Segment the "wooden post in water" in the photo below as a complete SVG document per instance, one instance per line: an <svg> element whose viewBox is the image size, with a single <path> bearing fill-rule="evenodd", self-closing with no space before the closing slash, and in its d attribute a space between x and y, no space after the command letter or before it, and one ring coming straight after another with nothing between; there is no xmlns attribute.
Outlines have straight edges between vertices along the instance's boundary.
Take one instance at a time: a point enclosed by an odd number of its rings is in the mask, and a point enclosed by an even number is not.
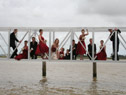
<svg viewBox="0 0 126 95"><path fill-rule="evenodd" d="M93 81L96 81L97 79L97 63L95 62L93 62Z"/></svg>
<svg viewBox="0 0 126 95"><path fill-rule="evenodd" d="M46 76L46 61L43 61L42 64L42 75L44 79Z"/></svg>

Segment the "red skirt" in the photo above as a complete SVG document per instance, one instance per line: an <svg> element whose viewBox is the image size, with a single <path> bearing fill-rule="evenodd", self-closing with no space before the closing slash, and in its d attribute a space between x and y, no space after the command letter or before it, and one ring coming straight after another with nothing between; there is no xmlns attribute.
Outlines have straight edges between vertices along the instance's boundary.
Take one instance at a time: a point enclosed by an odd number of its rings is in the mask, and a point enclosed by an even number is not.
<svg viewBox="0 0 126 95"><path fill-rule="evenodd" d="M101 52L97 54L97 60L106 60L107 58L106 52L102 51Z"/></svg>
<svg viewBox="0 0 126 95"><path fill-rule="evenodd" d="M46 53L48 53L49 49L47 45L44 43L40 42L37 46L37 48L35 54L38 55Z"/></svg>
<svg viewBox="0 0 126 95"><path fill-rule="evenodd" d="M81 41L83 45L83 47L79 41L77 47L76 52L76 53L80 55L86 54L86 49L85 51L86 47L85 42L83 41ZM83 48L84 45L85 49Z"/></svg>
<svg viewBox="0 0 126 95"><path fill-rule="evenodd" d="M15 58L16 60L27 59L28 57L28 53L29 52L25 51L23 53L16 56Z"/></svg>

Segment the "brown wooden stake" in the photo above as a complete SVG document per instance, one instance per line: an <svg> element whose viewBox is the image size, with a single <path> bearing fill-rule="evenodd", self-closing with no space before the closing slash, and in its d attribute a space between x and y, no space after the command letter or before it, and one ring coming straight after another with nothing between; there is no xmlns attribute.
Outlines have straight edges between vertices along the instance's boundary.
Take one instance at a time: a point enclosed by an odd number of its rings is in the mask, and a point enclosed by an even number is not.
<svg viewBox="0 0 126 95"><path fill-rule="evenodd" d="M96 81L97 79L97 63L95 62L93 62L93 81Z"/></svg>

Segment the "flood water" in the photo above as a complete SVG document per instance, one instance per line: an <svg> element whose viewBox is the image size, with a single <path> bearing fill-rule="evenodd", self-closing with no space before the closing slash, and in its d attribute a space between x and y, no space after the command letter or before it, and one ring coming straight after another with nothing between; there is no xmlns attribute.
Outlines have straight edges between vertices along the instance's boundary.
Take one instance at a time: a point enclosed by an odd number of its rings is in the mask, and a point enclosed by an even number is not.
<svg viewBox="0 0 126 95"><path fill-rule="evenodd" d="M43 79L42 76L42 62L30 61L0 61L0 95L126 95L126 64L122 63L98 63L97 66L98 77L97 81L92 81L92 63L72 63L64 62L66 63L61 62L55 63L57 62L48 62L47 65L47 79Z"/></svg>

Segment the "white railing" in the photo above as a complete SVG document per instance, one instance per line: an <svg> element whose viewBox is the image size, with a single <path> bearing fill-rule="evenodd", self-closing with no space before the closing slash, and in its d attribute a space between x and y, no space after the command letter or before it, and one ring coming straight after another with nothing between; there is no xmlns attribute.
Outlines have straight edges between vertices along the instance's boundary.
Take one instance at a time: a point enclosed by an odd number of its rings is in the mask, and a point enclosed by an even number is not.
<svg viewBox="0 0 126 95"><path fill-rule="evenodd" d="M14 52L10 49L10 33L13 32L14 29L18 29L19 32L26 32L26 33L22 39L23 40L27 34L28 36L28 58L30 61L30 44L31 38L33 35L34 34L38 34L36 33L40 30L38 29L43 29L43 32L47 32L49 33L48 37L49 35L49 53L48 60L51 61L66 61L64 60L52 60L51 57L51 48L52 42L51 44L51 39L53 39L53 43L55 38L55 33L60 31L61 32L68 32L68 33L61 43L59 47L63 47L68 39L71 38L70 44L71 46L71 51L72 49L72 39L73 41L75 35L79 41L79 39L76 33L74 32L79 32L83 29L88 29L89 32L92 32L93 45L92 52L92 57L90 56L92 60L72 60L72 52L70 52L71 54L70 53L71 57L70 60L66 60L69 61L76 61L74 62L78 61L80 62L89 61L94 62L98 62L101 60L95 60L96 57L94 55L94 43L95 33L98 32L107 32L109 28L110 29L114 29L115 27L0 27L0 32L7 32L8 34L8 41L7 43L4 37L3 37L1 33L0 34L1 37L4 42L8 48L8 53L6 54L8 59L10 59L10 52ZM117 60L117 32L115 32L115 48L116 46L115 51L115 60L116 62ZM122 43L121 39L120 42L125 49L126 51L126 38L122 38L124 37L120 34L119 33L120 38L124 41ZM117 28L121 30L122 32L126 32L126 27L116 27ZM100 51L101 51L109 40L112 35L111 34L105 42L104 45L101 49ZM6 49L5 51L1 44L0 46L1 50L5 53ZM85 48L81 42L80 40L80 42L84 49ZM20 44L18 44L17 47L18 48ZM111 60L107 60L103 62L109 61ZM126 62L124 59L123 62ZM44 60L46 59L42 59L40 60ZM114 61L110 61L113 62L114 62ZM38 60L37 58L36 60Z"/></svg>

